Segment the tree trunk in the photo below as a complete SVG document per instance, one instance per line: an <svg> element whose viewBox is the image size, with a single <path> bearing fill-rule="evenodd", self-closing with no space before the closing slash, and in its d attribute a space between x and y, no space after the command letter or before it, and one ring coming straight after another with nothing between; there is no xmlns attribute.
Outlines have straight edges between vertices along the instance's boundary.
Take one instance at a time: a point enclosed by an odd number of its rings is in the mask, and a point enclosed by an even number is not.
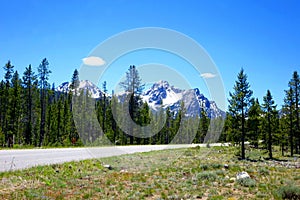
<svg viewBox="0 0 300 200"><path fill-rule="evenodd" d="M242 136L241 138L242 142L241 146L242 156L241 154L243 161L245 158L245 117L243 105L242 106Z"/></svg>
<svg viewBox="0 0 300 200"><path fill-rule="evenodd" d="M293 122L291 121L293 121L292 117L292 113L291 112L290 115L290 152L291 150L290 155L293 156L293 148L294 150L293 141ZM292 110L290 111L292 112Z"/></svg>
<svg viewBox="0 0 300 200"><path fill-rule="evenodd" d="M299 105L298 88L299 90L298 85L298 83L299 82L295 81L295 97L296 95L295 102L295 106L296 110L295 108L296 114L296 131L295 133L297 138L296 147L296 153L299 154L300 144L300 138L299 123Z"/></svg>
<svg viewBox="0 0 300 200"><path fill-rule="evenodd" d="M271 122L269 114L270 115L269 113L268 115L268 145L269 157L270 159L274 158L272 156L272 135L271 130L272 132L271 127Z"/></svg>
<svg viewBox="0 0 300 200"><path fill-rule="evenodd" d="M40 135L39 146L40 148L43 144L43 143L45 132L45 92L43 88L41 92L42 93L41 96L41 118L40 131Z"/></svg>

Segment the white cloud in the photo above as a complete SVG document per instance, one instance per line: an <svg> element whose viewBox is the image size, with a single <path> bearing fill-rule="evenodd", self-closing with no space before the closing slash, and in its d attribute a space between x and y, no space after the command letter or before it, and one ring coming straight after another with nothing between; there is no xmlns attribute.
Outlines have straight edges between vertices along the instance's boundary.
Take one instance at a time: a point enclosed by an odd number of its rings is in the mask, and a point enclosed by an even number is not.
<svg viewBox="0 0 300 200"><path fill-rule="evenodd" d="M82 59L84 64L86 65L93 66L101 66L105 64L106 63L102 58L94 56L89 56L91 57L87 57Z"/></svg>
<svg viewBox="0 0 300 200"><path fill-rule="evenodd" d="M216 74L210 73L205 73L201 74L201 76L202 77L207 79L216 77Z"/></svg>

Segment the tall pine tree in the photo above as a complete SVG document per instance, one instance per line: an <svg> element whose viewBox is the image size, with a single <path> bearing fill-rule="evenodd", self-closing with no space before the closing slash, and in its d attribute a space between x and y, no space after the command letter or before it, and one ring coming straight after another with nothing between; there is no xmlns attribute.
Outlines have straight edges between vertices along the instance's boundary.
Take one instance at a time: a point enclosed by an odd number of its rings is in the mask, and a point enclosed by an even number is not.
<svg viewBox="0 0 300 200"><path fill-rule="evenodd" d="M266 96L263 97L263 100L264 102L262 106L264 111L265 115L267 121L268 145L269 158L271 159L273 158L272 149L272 134L273 128L272 119L276 113L275 110L276 110L276 106L270 91L268 89L267 92Z"/></svg>
<svg viewBox="0 0 300 200"><path fill-rule="evenodd" d="M44 58L38 68L39 83L40 89L40 98L41 114L40 131L39 146L41 147L43 144L43 142L45 134L46 113L46 98L47 90L49 86L48 79L49 81L49 75L51 72L49 69L49 63L46 58Z"/></svg>
<svg viewBox="0 0 300 200"><path fill-rule="evenodd" d="M293 156L294 152L294 117L293 118L294 110L294 104L293 91L291 87L290 89L285 91L286 95L284 99L284 109L285 113L284 113L288 119L287 120L288 125L289 129L289 137L290 151L290 155Z"/></svg>
<svg viewBox="0 0 300 200"><path fill-rule="evenodd" d="M14 66L12 65L10 61L8 61L4 67L5 75L4 74L5 84L4 97L3 102L5 103L1 106L4 106L3 109L4 114L3 119L3 123L2 125L5 139L5 143L6 141L8 147L11 147L13 143L13 136L11 132L9 130L9 118L8 113L9 113L11 108L10 107L9 101L10 97L9 95L9 91L11 87L11 82L10 82L12 77L13 71Z"/></svg>
<svg viewBox="0 0 300 200"><path fill-rule="evenodd" d="M261 116L262 112L261 107L257 98L255 101L254 98L251 102L251 105L249 109L248 118L248 122L247 120L249 133L248 138L249 138L251 143L253 144L255 148L258 148L259 141L260 129Z"/></svg>
<svg viewBox="0 0 300 200"><path fill-rule="evenodd" d="M296 153L299 154L300 144L300 122L299 117L300 97L300 79L298 74L296 70L293 74L292 78L289 83L289 87L291 88L293 101L294 101L294 110L295 126L295 130L296 146L295 144Z"/></svg>
<svg viewBox="0 0 300 200"><path fill-rule="evenodd" d="M32 115L33 109L32 111L33 103L33 98L34 82L35 82L37 77L36 76L32 70L32 66L30 65L25 69L22 80L23 79L22 83L25 91L24 97L25 101L25 106L24 110L26 110L25 113L26 118L25 119L25 133L24 135L25 139L25 143L30 145L32 142L32 136L33 122Z"/></svg>
<svg viewBox="0 0 300 200"><path fill-rule="evenodd" d="M21 113L21 89L22 91L21 84L21 80L19 77L18 71L14 71L16 72L14 73L11 81L12 83L12 87L10 97L10 107L11 107L9 111L10 122L9 125L9 131L13 134L13 138L17 139L17 143L20 144L22 139L21 135L20 134L20 123L21 117L20 119Z"/></svg>
<svg viewBox="0 0 300 200"><path fill-rule="evenodd" d="M125 81L121 82L120 85L125 91L127 93L129 108L129 113L132 119L135 123L138 123L138 115L142 100L141 99L141 95L144 88L144 84L142 84L142 81L139 75L138 71L134 65L131 65L126 73L126 77ZM130 137L129 135L130 140L130 144L133 144L134 140L134 135L133 137L135 131L132 126L129 125Z"/></svg>
<svg viewBox="0 0 300 200"><path fill-rule="evenodd" d="M233 87L234 91L233 93L229 93L230 97L229 102L229 111L230 113L233 117L241 119L241 155L242 159L245 159L245 137L246 133L245 126L245 120L248 115L248 111L253 92L250 89L250 85L247 80L247 75L245 74L243 69L242 68L237 77L238 80L235 82L234 89Z"/></svg>

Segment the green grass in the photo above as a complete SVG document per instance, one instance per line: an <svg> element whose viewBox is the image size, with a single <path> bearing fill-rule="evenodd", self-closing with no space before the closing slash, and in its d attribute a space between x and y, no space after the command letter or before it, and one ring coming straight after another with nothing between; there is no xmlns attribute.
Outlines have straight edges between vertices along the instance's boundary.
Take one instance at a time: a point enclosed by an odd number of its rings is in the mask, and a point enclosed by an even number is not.
<svg viewBox="0 0 300 200"><path fill-rule="evenodd" d="M0 173L0 199L199 199L203 198L212 199L281 199L285 197L298 197L299 193L300 177L299 169L285 168L279 165L271 166L269 161L252 162L248 161L239 161L235 155L236 149L232 147L212 147L210 148L197 148L156 151L98 159L36 167L24 170ZM247 171L252 179L239 182L232 179L240 171ZM255 150L253 157L267 156L264 151ZM112 170L104 168L104 164L112 165ZM228 170L223 168L224 164L229 164ZM293 159L288 157L284 159Z"/></svg>

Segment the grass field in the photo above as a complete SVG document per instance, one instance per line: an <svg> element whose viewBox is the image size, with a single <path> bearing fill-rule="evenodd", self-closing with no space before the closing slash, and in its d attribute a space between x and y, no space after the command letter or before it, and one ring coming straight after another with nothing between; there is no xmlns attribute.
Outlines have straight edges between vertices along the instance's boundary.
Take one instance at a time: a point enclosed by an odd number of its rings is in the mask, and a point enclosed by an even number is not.
<svg viewBox="0 0 300 200"><path fill-rule="evenodd" d="M300 199L300 169L295 168L295 160L289 157L281 158L289 162L278 162L265 160L267 153L262 150L252 150L246 153L252 161L240 161L236 155L237 149L233 147L224 147L202 148L195 147L188 149L176 149L133 154L107 158L90 160L30 168L25 170L0 173L0 199L232 199L296 199ZM250 179L239 181L235 180L237 172L246 171L250 175ZM110 164L111 168L103 167Z"/></svg>

